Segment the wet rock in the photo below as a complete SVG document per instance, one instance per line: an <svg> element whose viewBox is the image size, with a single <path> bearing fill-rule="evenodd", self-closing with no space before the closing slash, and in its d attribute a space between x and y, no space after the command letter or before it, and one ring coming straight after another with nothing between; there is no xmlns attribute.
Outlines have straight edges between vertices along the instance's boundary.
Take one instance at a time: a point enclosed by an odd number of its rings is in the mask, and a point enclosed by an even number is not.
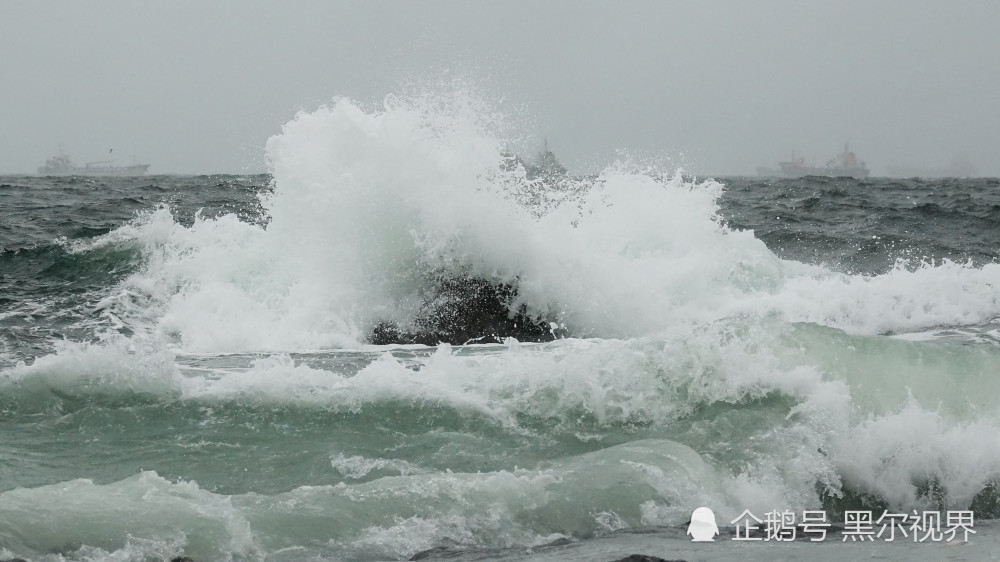
<svg viewBox="0 0 1000 562"><path fill-rule="evenodd" d="M651 556L647 554L631 554L623 558L613 561L616 562L685 562L682 560L668 560L665 558L661 558L658 556Z"/></svg>
<svg viewBox="0 0 1000 562"><path fill-rule="evenodd" d="M419 552L413 555L409 560L412 561L426 560L431 559L451 556L457 553L452 548L444 546L440 546Z"/></svg>
<svg viewBox="0 0 1000 562"><path fill-rule="evenodd" d="M378 345L393 344L415 344L434 345L442 342L457 345L468 343L490 343L501 342L509 336L525 342L540 342L553 340L556 336L547 319L531 317L523 305L513 310L512 305L517 295L516 287L507 283L493 283L484 279L466 276L440 279L434 290L426 295L413 326L402 327L390 322L382 322L375 326L368 338L369 343Z"/></svg>

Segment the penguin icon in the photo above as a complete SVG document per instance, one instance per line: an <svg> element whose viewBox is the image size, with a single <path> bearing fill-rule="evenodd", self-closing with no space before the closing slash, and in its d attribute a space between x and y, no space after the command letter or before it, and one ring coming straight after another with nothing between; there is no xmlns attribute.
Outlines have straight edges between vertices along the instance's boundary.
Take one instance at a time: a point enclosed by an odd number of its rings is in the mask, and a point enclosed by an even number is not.
<svg viewBox="0 0 1000 562"><path fill-rule="evenodd" d="M714 536L720 534L713 511L707 507L699 507L692 512L690 523L686 534L691 535L693 542L714 542Z"/></svg>

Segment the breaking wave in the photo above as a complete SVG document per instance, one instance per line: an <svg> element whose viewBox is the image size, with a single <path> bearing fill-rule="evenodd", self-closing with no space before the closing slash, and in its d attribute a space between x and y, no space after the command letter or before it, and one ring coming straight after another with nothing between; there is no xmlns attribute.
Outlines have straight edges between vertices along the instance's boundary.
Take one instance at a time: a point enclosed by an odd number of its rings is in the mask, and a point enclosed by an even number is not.
<svg viewBox="0 0 1000 562"><path fill-rule="evenodd" d="M275 190L262 201L267 224L249 224L232 215L197 217L192 226L181 226L166 206L90 243L140 247L145 266L123 283L113 312L137 331L163 336L183 350L203 352L353 348L373 340L373 331L387 324L404 333L430 331L421 341L462 343L477 336L500 342L508 334L539 341L558 336L629 338L664 331L680 331L742 314L816 323L858 334L904 333L942 326L982 325L1000 316L1000 264L974 265L949 262L915 265L902 261L888 273L875 276L852 275L778 258L750 231L732 230L718 220L720 183L638 171L621 162L592 177L532 177L509 153L476 103L458 95L442 99L406 102L390 97L381 109L369 112L347 99L296 117L267 143ZM483 333L446 329L451 316L488 315L472 328ZM532 330L495 329L507 317ZM455 300L477 301L470 307L455 306Z"/></svg>
<svg viewBox="0 0 1000 562"><path fill-rule="evenodd" d="M37 465L34 486L0 491L0 556L58 552L79 559L187 556L204 559L315 556L340 558L405 557L434 547L503 548L593 537L627 528L682 524L694 506L709 505L728 521L744 509L842 509L877 504L900 509L977 506L979 517L1000 517L996 493L1000 461L994 438L1000 429L1000 346L993 345L1000 308L1000 264L901 262L882 275L858 275L780 258L750 231L732 228L719 218L720 182L658 173L622 161L591 177L534 173L509 153L494 114L466 94L388 100L372 111L346 98L295 118L267 143L274 188L261 196L260 217L200 214L186 223L166 204L102 235L36 251L86 263L120 259L133 269L91 305L105 322L89 341L54 342L57 352L0 372L0 414L10 419L58 418L59 434L89 435L96 443L120 440L119 427L148 431L154 454L139 446L103 456L97 444L65 443L66 454L100 467L101 478L65 480ZM945 333L976 333L956 344Z"/></svg>

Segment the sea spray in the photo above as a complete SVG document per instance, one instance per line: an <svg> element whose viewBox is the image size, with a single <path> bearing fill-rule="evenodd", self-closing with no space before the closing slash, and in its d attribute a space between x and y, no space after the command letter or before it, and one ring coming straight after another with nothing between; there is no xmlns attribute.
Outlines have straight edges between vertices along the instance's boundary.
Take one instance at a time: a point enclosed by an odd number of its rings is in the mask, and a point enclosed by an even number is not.
<svg viewBox="0 0 1000 562"><path fill-rule="evenodd" d="M274 178L254 184L259 200L212 178L163 178L178 193L107 221L100 230L1 258L38 279L6 285L16 301L0 326L5 362L0 379L0 555L42 559L167 558L183 555L198 559L403 558L434 548L477 556L531 556L519 550L575 541L587 546L640 529L669 538L698 506L710 506L723 528L741 512L826 510L835 523L846 509L975 509L978 519L1000 516L995 497L1000 465L994 438L1000 428L996 319L1000 313L1000 271L996 263L927 259L860 275L816 260L796 261L752 230L725 218L731 185L751 185L757 198L771 186L746 180L697 180L615 164L590 177L535 175L511 156L491 114L476 100L459 95L392 98L372 111L344 98L294 118L267 144ZM446 333L426 318L458 309L482 313L484 293L492 308L471 346L409 344ZM65 289L64 270L109 262L117 274L85 277L91 284ZM879 196L851 179L838 181L837 205ZM546 328L539 337L507 338L508 323ZM761 231L775 228L776 209L758 201ZM851 214L828 213L837 236L850 232ZM237 212L199 208L227 196L241 202ZM379 325L396 327L397 339L371 344ZM809 219L809 209L781 208L782 221ZM987 187L971 182L966 188L989 203Z"/></svg>
<svg viewBox="0 0 1000 562"><path fill-rule="evenodd" d="M528 184L523 166L511 166L502 140L493 137L471 104L450 99L418 107L397 99L370 113L342 98L330 106L300 114L267 143L275 190L261 201L270 219L266 224L248 224L231 215L197 218L189 228L177 224L169 209L161 208L91 244L134 243L143 249L145 266L121 285L134 303L133 310L108 310L137 330L165 336L185 350L202 352L350 348L366 343L502 340L506 336L543 340L552 335L545 327L555 322L563 336L632 337L665 330L680 331L736 315L779 316L869 334L908 332L944 325L978 325L1000 315L1000 268L947 262L912 269L904 264L879 276L850 275L778 258L748 231L734 230L718 219L721 183L630 171L626 164L611 166L593 178L564 178L558 191L537 178ZM439 319L480 314L455 330ZM543 200L523 197L526 189L561 195ZM461 307L480 298L483 306Z"/></svg>

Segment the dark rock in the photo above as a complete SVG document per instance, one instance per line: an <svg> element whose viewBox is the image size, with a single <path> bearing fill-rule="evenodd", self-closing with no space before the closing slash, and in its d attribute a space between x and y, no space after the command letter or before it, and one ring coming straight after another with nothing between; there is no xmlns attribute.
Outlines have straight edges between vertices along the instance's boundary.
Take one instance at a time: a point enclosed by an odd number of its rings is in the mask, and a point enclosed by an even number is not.
<svg viewBox="0 0 1000 562"><path fill-rule="evenodd" d="M439 558L444 558L453 557L461 554L461 550L457 550L454 548L447 546L439 546L419 552L413 555L409 560L414 561L425 560Z"/></svg>
<svg viewBox="0 0 1000 562"><path fill-rule="evenodd" d="M369 337L368 342L375 345L386 345L396 343L402 343L402 335L397 325L389 322L380 322L375 327Z"/></svg>
<svg viewBox="0 0 1000 562"><path fill-rule="evenodd" d="M995 519L1000 518L1000 478L989 482L973 499L971 504L968 509L974 512L976 519Z"/></svg>
<svg viewBox="0 0 1000 562"><path fill-rule="evenodd" d="M488 343L501 342L509 336L525 342L551 341L556 337L547 319L531 317L523 305L512 311L512 304L517 295L516 286L506 283L493 283L481 278L465 276L456 278L443 278L438 281L434 290L425 296L416 320L412 326L402 328L394 323L382 322L375 326L368 339L369 343L378 345L414 343L428 345L435 345L442 342L458 345L469 343Z"/></svg>
<svg viewBox="0 0 1000 562"><path fill-rule="evenodd" d="M668 560L665 558L661 558L658 556L651 556L647 554L632 554L613 562L685 562L682 560Z"/></svg>

